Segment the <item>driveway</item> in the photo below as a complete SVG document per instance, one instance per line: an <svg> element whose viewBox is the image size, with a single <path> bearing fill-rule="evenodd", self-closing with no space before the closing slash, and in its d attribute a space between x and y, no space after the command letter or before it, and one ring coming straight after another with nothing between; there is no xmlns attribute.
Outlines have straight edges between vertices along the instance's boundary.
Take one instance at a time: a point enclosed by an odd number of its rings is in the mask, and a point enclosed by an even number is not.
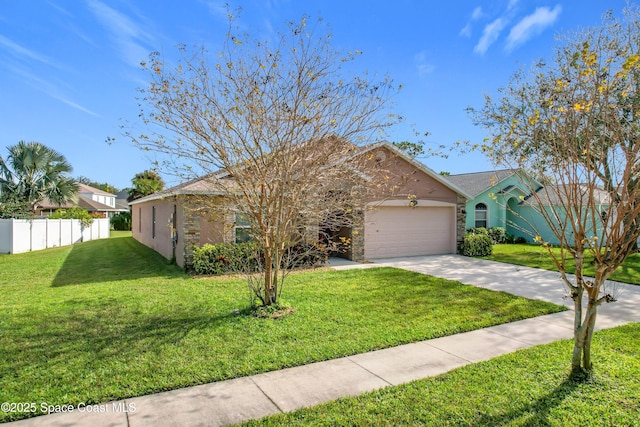
<svg viewBox="0 0 640 427"><path fill-rule="evenodd" d="M544 300L573 309L573 301L568 297L559 273L533 268L455 255L435 255L431 256L405 257L373 260L374 264L381 266L391 266L443 278L459 281L463 283L533 299ZM611 282L607 290L619 300L614 303L600 305L597 323L599 329L617 326L631 322L640 322L640 286ZM574 316L571 311L567 315Z"/></svg>

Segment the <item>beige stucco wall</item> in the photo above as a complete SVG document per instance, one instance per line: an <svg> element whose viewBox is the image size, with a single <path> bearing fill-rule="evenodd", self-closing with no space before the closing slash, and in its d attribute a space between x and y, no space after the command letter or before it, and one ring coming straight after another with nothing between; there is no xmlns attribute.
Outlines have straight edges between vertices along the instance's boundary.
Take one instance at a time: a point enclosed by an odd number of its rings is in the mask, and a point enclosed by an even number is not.
<svg viewBox="0 0 640 427"><path fill-rule="evenodd" d="M179 202L173 197L165 199L157 200L132 205L132 234L134 238L143 244L157 251L164 257L171 260L174 256L172 233L173 224L174 204L177 208L176 226L177 238L175 253L175 259L178 265L183 266L183 258L181 255L184 249L184 242L182 230L183 219L182 210ZM155 238L153 234L153 210L154 206L156 211L155 232Z"/></svg>

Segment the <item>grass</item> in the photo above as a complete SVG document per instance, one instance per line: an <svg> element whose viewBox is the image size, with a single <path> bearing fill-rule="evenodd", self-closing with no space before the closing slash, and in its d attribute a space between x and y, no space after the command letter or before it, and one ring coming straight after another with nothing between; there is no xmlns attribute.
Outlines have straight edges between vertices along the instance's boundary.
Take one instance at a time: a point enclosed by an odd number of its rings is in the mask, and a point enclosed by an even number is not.
<svg viewBox="0 0 640 427"><path fill-rule="evenodd" d="M493 246L493 254L485 259L501 262L531 267L554 271L558 271L550 256L544 248L539 245L527 244L499 244ZM640 253L636 253L629 256L625 261L610 278L611 280L638 285L640 285ZM586 256L585 270L586 274L593 277L595 272L591 264L593 257ZM575 273L575 263L570 258L567 263L567 273ZM559 253L559 249L555 248L555 252Z"/></svg>
<svg viewBox="0 0 640 427"><path fill-rule="evenodd" d="M297 425L334 426L410 425L417 426L640 426L640 324L636 323L598 332L594 336L595 375L588 379L569 376L569 362L573 341L560 341L523 350L487 361L463 367L439 376L335 401L314 407L245 423L251 426L293 426Z"/></svg>
<svg viewBox="0 0 640 427"><path fill-rule="evenodd" d="M72 246L16 255L0 255L0 379L0 402L45 402L49 404L97 403L284 368L456 333L562 310L559 306L525 299L402 270L389 268L342 271L324 270L291 274L285 286L285 300L295 308L295 313L279 319L261 319L247 315L249 299L244 280L231 277L194 279L125 233L114 233L114 238L92 241ZM34 415L0 413L0 422Z"/></svg>

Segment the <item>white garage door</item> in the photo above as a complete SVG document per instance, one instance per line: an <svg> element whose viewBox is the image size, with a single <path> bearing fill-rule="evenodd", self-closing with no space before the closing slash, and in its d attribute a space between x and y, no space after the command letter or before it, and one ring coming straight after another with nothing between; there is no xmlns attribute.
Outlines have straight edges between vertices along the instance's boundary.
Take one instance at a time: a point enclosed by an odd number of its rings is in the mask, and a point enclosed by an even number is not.
<svg viewBox="0 0 640 427"><path fill-rule="evenodd" d="M369 259L406 256L442 254L451 253L455 250L454 223L454 207L421 207L411 208L407 206L384 206L365 212L365 258Z"/></svg>

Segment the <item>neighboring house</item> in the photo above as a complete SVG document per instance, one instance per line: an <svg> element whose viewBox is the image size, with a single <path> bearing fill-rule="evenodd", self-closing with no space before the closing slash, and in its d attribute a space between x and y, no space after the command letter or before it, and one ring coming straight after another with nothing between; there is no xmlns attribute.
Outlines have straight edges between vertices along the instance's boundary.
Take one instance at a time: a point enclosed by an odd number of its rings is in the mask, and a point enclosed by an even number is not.
<svg viewBox="0 0 640 427"><path fill-rule="evenodd" d="M539 202L532 197L527 197L525 200L514 206L513 225L516 230L535 230L543 241L557 244L558 240L547 222L540 213ZM538 198L551 218L555 218L559 221L565 222L564 207L567 202L563 200L557 185L548 185L538 190ZM602 220L608 215L609 201L609 194L601 188L595 188L592 193L598 213L596 218L588 218L587 224L594 224L587 232L587 238L596 236L601 240L604 224ZM575 191L579 194L588 194L589 190L585 184L575 184ZM566 226L567 240L571 245L573 241L571 226ZM521 232L513 235L518 236L524 234ZM531 240L530 234L527 240ZM589 212L590 208L584 211Z"/></svg>
<svg viewBox="0 0 640 427"><path fill-rule="evenodd" d="M430 169L410 158L389 143L383 142L362 147L355 156L365 155L372 159L384 170L392 170L397 190L394 196L381 199L370 198L362 209L353 210L363 219L360 226L338 231L339 235L350 239L351 243L348 253L343 256L356 261L378 258L453 253L464 236L465 226L464 207L468 194ZM175 259L177 264L188 269L192 260L192 247L207 243L238 242L244 240L246 224L232 213L211 217L202 196L214 204L224 195L214 190L210 182L222 175L211 174L130 202L132 210L132 230L134 238L157 251L168 259ZM416 196L411 204L408 196ZM369 182L373 188L377 182Z"/></svg>
<svg viewBox="0 0 640 427"><path fill-rule="evenodd" d="M532 189L535 190L549 212L553 209L558 213L559 218L563 218L562 202L555 186L544 187L541 183L518 170L512 169L499 170L446 176L449 181L472 196L466 203L466 228L483 227L487 228L496 227L504 227L507 233L515 237L522 237L531 243L537 235L544 241L557 244L558 240L547 222L540 213L540 208L532 194ZM602 204L602 213L606 212L606 193L596 190L596 197ZM602 232L598 229L596 235Z"/></svg>
<svg viewBox="0 0 640 427"><path fill-rule="evenodd" d="M129 201L128 203L129 192L126 190L122 190L117 193L116 194L115 204L116 208L120 209L123 211L128 211L130 210Z"/></svg>
<svg viewBox="0 0 640 427"><path fill-rule="evenodd" d="M54 212L58 209L70 208L76 206L83 208L92 213L96 213L106 218L110 218L118 212L127 211L128 207L120 207L116 206L116 195L104 191L78 182L78 194L75 201L60 205L54 203L47 198L38 204L37 211L40 216L46 216Z"/></svg>
<svg viewBox="0 0 640 427"><path fill-rule="evenodd" d="M513 208L531 194L531 188L539 189L543 186L531 178L529 183L525 185L517 171L513 169L479 172L446 176L445 178L472 196L466 203L466 228L482 227L486 228L497 227L506 227L508 234L519 235L509 225L513 220Z"/></svg>

